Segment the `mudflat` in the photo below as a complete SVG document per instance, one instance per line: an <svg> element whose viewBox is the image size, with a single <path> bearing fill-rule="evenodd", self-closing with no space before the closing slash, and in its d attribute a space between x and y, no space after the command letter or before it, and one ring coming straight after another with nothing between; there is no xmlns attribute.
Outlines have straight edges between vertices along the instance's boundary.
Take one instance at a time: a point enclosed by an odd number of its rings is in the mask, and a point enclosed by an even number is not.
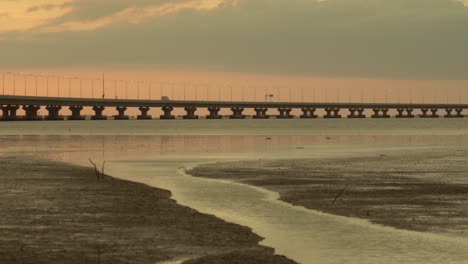
<svg viewBox="0 0 468 264"><path fill-rule="evenodd" d="M401 229L426 232L431 232L466 237L468 233L468 155L467 149L443 150L432 149L428 151L414 151L395 153L384 153L366 157L281 160L261 160L226 162L201 165L186 172L197 177L228 179L265 188L280 193L280 200L296 205L336 215L366 219L372 222Z"/></svg>
<svg viewBox="0 0 468 264"><path fill-rule="evenodd" d="M0 263L153 263L175 260L179 263L296 263L286 258L275 255L273 249L258 245L262 238L252 232L249 228L229 223L210 215L202 214L190 208L181 206L171 199L169 191L153 188L142 184L119 180L106 176L101 180L95 177L94 169L70 165L58 162L9 157L0 157Z"/></svg>

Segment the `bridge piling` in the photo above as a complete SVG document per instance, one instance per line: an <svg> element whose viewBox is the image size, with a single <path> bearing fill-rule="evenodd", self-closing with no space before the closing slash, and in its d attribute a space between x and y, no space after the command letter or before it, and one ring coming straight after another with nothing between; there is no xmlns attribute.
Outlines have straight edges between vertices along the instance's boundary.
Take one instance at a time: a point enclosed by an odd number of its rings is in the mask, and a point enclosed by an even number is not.
<svg viewBox="0 0 468 264"><path fill-rule="evenodd" d="M315 116L316 108L308 107L303 107L305 108L301 108L301 111L304 113L299 117L302 118L318 118L318 117L316 114Z"/></svg>
<svg viewBox="0 0 468 264"><path fill-rule="evenodd" d="M396 118L414 118L413 112L413 108L397 108L398 115L397 113Z"/></svg>
<svg viewBox="0 0 468 264"><path fill-rule="evenodd" d="M184 110L186 111L186 115L183 116L183 119L197 119L200 117L194 113L198 110L197 109L196 107L185 107Z"/></svg>
<svg viewBox="0 0 468 264"><path fill-rule="evenodd" d="M114 120L128 120L129 118L129 116L124 114L127 109L127 107L123 106L117 106L116 109L118 113L117 115L114 115Z"/></svg>
<svg viewBox="0 0 468 264"><path fill-rule="evenodd" d="M219 115L220 107L208 107L209 114L206 117L206 119L222 119L222 117L223 116Z"/></svg>
<svg viewBox="0 0 468 264"><path fill-rule="evenodd" d="M254 107L254 111L257 113L253 116L253 118L258 119L268 119L269 117L270 116L265 113L268 111L268 108L260 107L256 107L255 109Z"/></svg>
<svg viewBox="0 0 468 264"><path fill-rule="evenodd" d="M338 113L340 112L340 108L328 107L324 109L326 113L326 115L324 115L324 118L331 119L337 119L343 117Z"/></svg>
<svg viewBox="0 0 468 264"><path fill-rule="evenodd" d="M85 120L85 117L81 115L81 111L83 110L83 106L70 106L69 109L71 112L72 113L71 116L68 117L68 120Z"/></svg>
<svg viewBox="0 0 468 264"><path fill-rule="evenodd" d="M427 108L421 108L421 111L420 118L429 118L432 116L428 115L429 109Z"/></svg>
<svg viewBox="0 0 468 264"><path fill-rule="evenodd" d="M438 111L440 109L435 108L432 108L430 109L431 113L431 118L439 118Z"/></svg>
<svg viewBox="0 0 468 264"><path fill-rule="evenodd" d="M390 115L388 113L389 109L387 108L378 107L374 107L372 110L374 111L374 114L370 117L375 118L390 118Z"/></svg>
<svg viewBox="0 0 468 264"><path fill-rule="evenodd" d="M104 106L95 106L92 108L95 113L95 115L90 118L93 120L107 120L107 116L103 115L103 110L104 112L105 108Z"/></svg>
<svg viewBox="0 0 468 264"><path fill-rule="evenodd" d="M462 113L463 112L463 108L455 108L456 113L456 117L461 118L465 117L464 116Z"/></svg>
<svg viewBox="0 0 468 264"><path fill-rule="evenodd" d="M291 114L292 109L290 108L278 108L279 114L276 118L281 119L291 119L295 117L292 115Z"/></svg>
<svg viewBox="0 0 468 264"><path fill-rule="evenodd" d="M246 117L247 116L243 115L244 108L242 107L232 107L231 110L233 114L228 118L233 119L245 119Z"/></svg>
<svg viewBox="0 0 468 264"><path fill-rule="evenodd" d="M348 109L350 113L347 117L350 118L354 118L352 119L359 118L363 118L367 117L362 113L364 112L364 108L358 108L352 107Z"/></svg>
<svg viewBox="0 0 468 264"><path fill-rule="evenodd" d="M64 120L64 117L60 116L60 114L59 112L62 108L62 106L54 105L48 105L46 108L46 109L49 113L47 117L44 119L52 121Z"/></svg>
<svg viewBox="0 0 468 264"><path fill-rule="evenodd" d="M2 120L5 121L15 121L19 120L17 116L17 110L20 108L19 105L7 105L5 106L1 106L2 114Z"/></svg>
<svg viewBox="0 0 468 264"><path fill-rule="evenodd" d="M25 111L25 115L24 120L31 121L41 120L43 119L38 116L38 111L41 107L38 105L25 105L21 108Z"/></svg>
<svg viewBox="0 0 468 264"><path fill-rule="evenodd" d="M168 120L173 119L175 119L175 117L176 116L172 115L173 107L171 106L164 106L162 107L163 115L160 115L160 119Z"/></svg>
<svg viewBox="0 0 468 264"><path fill-rule="evenodd" d="M150 111L150 107L146 106L142 106L138 108L141 113L141 114L137 116L137 120L151 120L152 118L152 116L147 113Z"/></svg>

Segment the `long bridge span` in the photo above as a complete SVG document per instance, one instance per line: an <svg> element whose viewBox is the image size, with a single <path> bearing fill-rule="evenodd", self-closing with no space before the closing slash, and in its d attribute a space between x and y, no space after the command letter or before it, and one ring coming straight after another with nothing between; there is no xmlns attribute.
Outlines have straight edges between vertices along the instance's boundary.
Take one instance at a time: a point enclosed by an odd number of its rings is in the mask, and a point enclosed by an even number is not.
<svg viewBox="0 0 468 264"><path fill-rule="evenodd" d="M92 108L94 114L89 117L93 120L105 120L109 119L122 120L131 119L125 112L130 108L138 108L139 114L136 119L143 120L154 119L149 113L151 108L160 108L162 112L158 119L175 119L176 117L173 113L174 109L184 109L183 119L197 119L202 118L196 113L200 109L206 109L208 114L204 118L208 119L220 119L224 118L237 119L253 118L260 119L275 118L279 119L302 118L383 118L413 118L417 117L424 118L464 118L468 109L468 104L412 103L353 103L293 102L211 101L169 100L170 99L156 100L110 99L24 96L2 95L0 99L0 109L2 113L0 121L8 121L61 120L86 120L86 116L82 114L82 110L86 107ZM71 114L67 116L62 115L61 111L65 108L69 108ZM39 116L38 111L43 108L49 113L44 116ZM219 113L223 109L229 110L229 115L223 115ZM252 110L254 114L249 116L245 114L244 110ZM20 116L16 113L20 109L24 110L24 115ZM108 118L104 111L115 113ZM270 114L272 109L277 110L274 115ZM294 116L294 112L301 113Z"/></svg>

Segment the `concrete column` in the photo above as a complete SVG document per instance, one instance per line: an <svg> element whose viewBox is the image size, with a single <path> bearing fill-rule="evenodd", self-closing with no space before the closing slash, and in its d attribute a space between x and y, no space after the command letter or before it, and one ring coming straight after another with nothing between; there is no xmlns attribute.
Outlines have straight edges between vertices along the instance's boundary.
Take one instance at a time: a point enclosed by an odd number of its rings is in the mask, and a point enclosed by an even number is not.
<svg viewBox="0 0 468 264"><path fill-rule="evenodd" d="M315 115L316 108L312 108L306 107L304 108L303 108L300 110L304 113L299 117L302 118L316 118L319 116Z"/></svg>
<svg viewBox="0 0 468 264"><path fill-rule="evenodd" d="M463 112L463 108L457 108L459 107L455 108L456 116L456 117L461 118L462 118L465 116L461 113Z"/></svg>
<svg viewBox="0 0 468 264"><path fill-rule="evenodd" d="M279 119L291 119L295 117L292 115L291 114L292 109L290 108L278 108L279 114L277 117Z"/></svg>
<svg viewBox="0 0 468 264"><path fill-rule="evenodd" d="M380 118L380 108L374 108L372 109L374 113L371 117L374 118Z"/></svg>
<svg viewBox="0 0 468 264"><path fill-rule="evenodd" d="M222 117L223 116L219 115L220 107L208 107L209 115L206 116L206 119L222 119Z"/></svg>
<svg viewBox="0 0 468 264"><path fill-rule="evenodd" d="M194 113L198 110L197 109L196 107L185 107L184 110L186 111L186 115L183 116L183 119L198 119L199 117Z"/></svg>
<svg viewBox="0 0 468 264"><path fill-rule="evenodd" d="M362 108L357 108L358 113L358 117L360 118L364 118L367 116L365 115L364 114L364 110L366 109Z"/></svg>
<svg viewBox="0 0 468 264"><path fill-rule="evenodd" d="M81 115L81 111L83 110L83 106L70 106L69 109L72 113L72 115L68 117L68 120L85 120L85 117Z"/></svg>
<svg viewBox="0 0 468 264"><path fill-rule="evenodd" d="M339 108L335 108L327 107L329 108L325 108L326 114L324 117L325 118L341 118L341 115L339 113L340 109Z"/></svg>
<svg viewBox="0 0 468 264"><path fill-rule="evenodd" d="M243 115L243 111L246 110L242 107L232 107L231 110L233 114L228 118L233 119L245 119L246 117L247 116Z"/></svg>
<svg viewBox="0 0 468 264"><path fill-rule="evenodd" d="M1 105L0 106L0 110L2 110L2 116L0 120L2 120L3 121L8 119L9 115L9 111L7 106Z"/></svg>
<svg viewBox="0 0 468 264"><path fill-rule="evenodd" d="M137 120L151 120L152 118L152 116L147 113L150 111L150 107L144 106L142 106L138 108L141 113L141 114L137 116Z"/></svg>
<svg viewBox="0 0 468 264"><path fill-rule="evenodd" d="M256 108L254 108L254 110L256 113L253 117L253 118L258 119L268 119L269 117L266 113L268 110L268 108L258 107Z"/></svg>
<svg viewBox="0 0 468 264"><path fill-rule="evenodd" d="M357 113L356 115L357 109L352 107L353 108L350 108L348 109L350 113L347 117L350 118L358 118Z"/></svg>
<svg viewBox="0 0 468 264"><path fill-rule="evenodd" d="M116 115L114 115L114 119L117 120L128 120L129 118L129 116L124 114L127 109L127 107L123 106L117 106L116 109L118 112L118 114Z"/></svg>
<svg viewBox="0 0 468 264"><path fill-rule="evenodd" d="M38 111L41 107L38 105L25 105L22 107L26 114L24 118L24 120L32 121L37 120L41 120L43 119L38 116Z"/></svg>
<svg viewBox="0 0 468 264"><path fill-rule="evenodd" d="M18 120L17 113L16 113L17 111L20 107L17 105L7 105L1 107L2 111L3 111L2 120L7 121L14 121Z"/></svg>
<svg viewBox="0 0 468 264"><path fill-rule="evenodd" d="M415 110L412 108L408 108L406 109L407 115L407 117L410 118L414 118L413 111Z"/></svg>
<svg viewBox="0 0 468 264"><path fill-rule="evenodd" d="M388 108L376 107L374 109L373 107L374 115L373 113L372 118L390 118L390 116L388 114L389 109Z"/></svg>
<svg viewBox="0 0 468 264"><path fill-rule="evenodd" d="M421 111L423 113L419 116L422 118L429 118L430 116L428 114L429 109L427 108L422 108Z"/></svg>
<svg viewBox="0 0 468 264"><path fill-rule="evenodd" d="M438 110L437 108L432 108L430 109L431 111L431 116L429 117L433 118L437 118L440 116L437 114Z"/></svg>
<svg viewBox="0 0 468 264"><path fill-rule="evenodd" d="M52 105L48 105L47 107L46 105L46 109L49 113L47 117L44 119L49 120L64 120L64 117L60 116L60 113L59 113L62 108L62 106Z"/></svg>
<svg viewBox="0 0 468 264"><path fill-rule="evenodd" d="M413 110L413 108L397 108L398 115L395 117L400 118L414 118L414 115L412 114ZM405 113L406 111L406 115Z"/></svg>
<svg viewBox="0 0 468 264"><path fill-rule="evenodd" d="M398 113L396 116L397 118L401 118L405 117L404 114L404 109L402 108L398 108L396 109Z"/></svg>
<svg viewBox="0 0 468 264"><path fill-rule="evenodd" d="M382 113L382 117L385 118L390 118L390 115L388 114L389 110L388 108L381 108Z"/></svg>
<svg viewBox="0 0 468 264"><path fill-rule="evenodd" d="M446 108L445 111L446 111L446 115L443 117L448 118L452 118L456 116L453 114L453 110L455 109L452 108Z"/></svg>
<svg viewBox="0 0 468 264"><path fill-rule="evenodd" d="M11 105L9 110L10 112L9 116L10 120L18 120L17 111L20 107L17 105Z"/></svg>
<svg viewBox="0 0 468 264"><path fill-rule="evenodd" d="M103 115L103 110L104 112L105 108L104 106L95 106L92 108L95 113L95 115L90 118L93 120L107 120L107 116Z"/></svg>
<svg viewBox="0 0 468 264"><path fill-rule="evenodd" d="M171 114L173 110L173 107L171 106L164 106L163 105L162 110L164 114L160 116L160 119L164 119L167 120L171 119L175 119L175 116Z"/></svg>

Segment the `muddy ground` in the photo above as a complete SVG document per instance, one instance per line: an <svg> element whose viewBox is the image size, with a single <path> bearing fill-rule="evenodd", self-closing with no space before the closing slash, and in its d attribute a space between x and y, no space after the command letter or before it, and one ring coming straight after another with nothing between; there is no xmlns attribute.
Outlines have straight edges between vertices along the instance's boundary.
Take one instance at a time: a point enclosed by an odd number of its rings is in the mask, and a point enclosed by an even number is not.
<svg viewBox="0 0 468 264"><path fill-rule="evenodd" d="M0 264L15 263L155 263L174 259L193 263L295 263L285 258L274 254L272 249L258 245L262 238L252 232L249 228L225 222L213 216L202 214L192 209L178 205L171 197L169 191L149 187L142 184L119 180L109 177L102 180L97 180L93 169L48 161L40 161L21 158L3 157L0 161Z"/></svg>
<svg viewBox="0 0 468 264"><path fill-rule="evenodd" d="M287 160L264 160L231 162L203 165L188 171L192 176L228 179L265 188L279 193L282 201L331 214L367 219L375 223L402 229L448 234L467 237L468 230L468 150L429 150L424 152L392 153L382 153L369 157Z"/></svg>

